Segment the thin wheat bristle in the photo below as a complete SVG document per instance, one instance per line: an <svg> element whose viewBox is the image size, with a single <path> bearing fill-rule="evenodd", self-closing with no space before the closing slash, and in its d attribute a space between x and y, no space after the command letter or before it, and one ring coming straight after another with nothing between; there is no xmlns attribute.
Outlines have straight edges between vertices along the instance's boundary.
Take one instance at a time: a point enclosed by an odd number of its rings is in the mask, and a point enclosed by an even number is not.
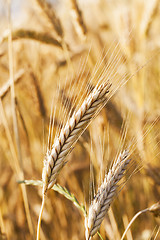
<svg viewBox="0 0 160 240"><path fill-rule="evenodd" d="M51 150L48 150L44 163L44 166L42 176L43 181L44 185L43 190L44 193L53 186L56 181L59 172L66 162L65 163L65 159L68 153L72 150L73 146L81 135L89 123L96 115L98 111L103 104L106 100L106 95L109 91L111 85L108 80L104 85L104 83L96 86L92 92L90 94L84 101L78 111L74 113L72 117L70 119L62 129L58 138L56 139L55 140Z"/></svg>
<svg viewBox="0 0 160 240"><path fill-rule="evenodd" d="M89 212L87 217L85 220L86 236L86 240L88 240L92 238L99 229L104 217L108 210L115 196L117 188L118 188L118 182L123 178L124 174L125 171L131 159L127 159L129 154L127 150L125 150L121 153L120 153L116 161L114 162L112 167L106 175L103 182L99 188L97 193L89 208Z"/></svg>

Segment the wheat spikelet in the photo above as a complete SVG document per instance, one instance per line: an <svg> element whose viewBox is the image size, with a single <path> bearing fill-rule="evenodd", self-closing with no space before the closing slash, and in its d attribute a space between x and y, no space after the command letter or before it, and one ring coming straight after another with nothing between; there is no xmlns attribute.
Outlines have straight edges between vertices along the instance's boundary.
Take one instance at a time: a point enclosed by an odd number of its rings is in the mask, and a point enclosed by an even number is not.
<svg viewBox="0 0 160 240"><path fill-rule="evenodd" d="M51 150L48 150L45 161L44 162L44 166L42 176L43 181L44 185L43 190L44 193L53 186L56 181L57 176L59 172L66 162L65 163L65 159L68 153L72 150L73 146L80 136L93 117L95 117L98 111L106 100L106 95L109 91L111 84L107 81L106 83L98 84L96 86L90 94L83 102L81 106L77 112L75 112L68 122L67 122L65 126L61 131L58 138L56 139L55 140Z"/></svg>
<svg viewBox="0 0 160 240"><path fill-rule="evenodd" d="M97 193L94 199L89 208L89 212L87 217L85 220L86 236L86 240L88 240L92 238L99 229L104 217L110 206L116 193L116 190L118 186L118 182L121 180L124 175L124 173L130 161L130 159L128 159L129 152L126 150L119 154L119 155L117 159L113 164L112 168L110 169L108 173L105 177L103 182L99 188Z"/></svg>

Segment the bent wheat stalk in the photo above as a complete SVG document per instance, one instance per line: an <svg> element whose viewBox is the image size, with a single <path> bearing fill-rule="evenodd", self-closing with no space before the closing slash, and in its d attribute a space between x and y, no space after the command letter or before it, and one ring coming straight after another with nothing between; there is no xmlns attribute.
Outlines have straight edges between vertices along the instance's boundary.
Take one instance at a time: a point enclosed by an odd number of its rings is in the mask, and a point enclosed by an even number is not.
<svg viewBox="0 0 160 240"><path fill-rule="evenodd" d="M86 236L86 240L88 240L92 238L99 229L104 217L108 210L115 196L117 188L118 188L118 183L122 178L127 167L131 159L127 159L129 154L127 150L125 150L121 153L120 153L117 159L113 164L112 168L110 169L108 173L105 177L103 182L99 188L97 193L89 208L88 216L85 220L85 226L86 230L85 234Z"/></svg>
<svg viewBox="0 0 160 240"><path fill-rule="evenodd" d="M106 95L109 91L111 85L108 80L106 83L98 84L95 87L88 97L84 101L78 111L73 114L73 115L61 131L58 138L55 140L51 150L48 150L44 163L43 171L42 175L43 185L43 195L55 184L59 172L66 163L66 157L72 150L74 145L83 132L90 122L96 115L107 100Z"/></svg>
<svg viewBox="0 0 160 240"><path fill-rule="evenodd" d="M154 204L150 207L142 210L137 213L132 219L129 223L123 234L121 238L121 240L123 240L127 232L133 223L137 218L138 217L142 214L148 212L154 213L152 214L156 217L159 217L160 215L160 202L158 202ZM154 239L156 239L155 237Z"/></svg>

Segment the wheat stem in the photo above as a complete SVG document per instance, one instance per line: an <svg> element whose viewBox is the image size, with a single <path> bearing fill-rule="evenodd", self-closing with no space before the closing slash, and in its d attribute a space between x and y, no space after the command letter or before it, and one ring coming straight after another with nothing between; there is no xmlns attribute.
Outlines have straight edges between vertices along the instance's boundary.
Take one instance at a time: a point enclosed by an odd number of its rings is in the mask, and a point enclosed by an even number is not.
<svg viewBox="0 0 160 240"><path fill-rule="evenodd" d="M17 148L19 170L18 175L22 177L24 176L23 169L22 157L21 150L19 132L18 123L16 109L16 105L15 101L16 97L15 95L14 80L14 71L13 54L12 37L12 33L11 14L11 4L10 0L8 0L8 25L9 31L8 42L8 46L9 64L9 72L11 84L11 104L12 112L13 124L14 132ZM34 230L32 221L30 213L28 199L26 190L25 186L21 186L22 193L26 215L28 225L32 238L34 238Z"/></svg>
<svg viewBox="0 0 160 240"><path fill-rule="evenodd" d="M101 240L103 240L103 239L100 233L98 231L97 233Z"/></svg>
<svg viewBox="0 0 160 240"><path fill-rule="evenodd" d="M42 217L43 212L45 203L45 199L46 195L44 194L43 194L41 207L38 220L37 229L37 236L36 240L39 240L40 238L40 229Z"/></svg>
<svg viewBox="0 0 160 240"><path fill-rule="evenodd" d="M154 214L155 218L156 217L160 216L160 202L158 202L154 204L150 207L145 209L144 209L140 211L136 214L135 215L131 220L128 225L123 234L121 238L121 240L123 240L128 230L136 219L137 217L146 212L150 212Z"/></svg>
<svg viewBox="0 0 160 240"><path fill-rule="evenodd" d="M10 89L11 85L11 80L9 79L0 89L0 98L2 98L3 99L6 95ZM14 82L17 83L18 83L18 82L24 74L25 70L24 72L24 69L20 69L14 76Z"/></svg>
<svg viewBox="0 0 160 240"><path fill-rule="evenodd" d="M80 204L76 197L71 193L70 192L67 188L63 187L62 186L58 184L54 184L54 185L51 189L57 192L62 195L69 200L73 202L73 203L77 208L81 210L85 218L87 216L87 212L84 206L85 205ZM43 182L39 180L22 180L20 181L16 181L20 184L30 185L37 186L43 186Z"/></svg>
<svg viewBox="0 0 160 240"><path fill-rule="evenodd" d="M128 230L131 226L134 221L135 221L137 217L143 213L147 212L148 211L148 207L147 209L142 210L137 213L132 219L125 230L121 238L121 240L123 240Z"/></svg>

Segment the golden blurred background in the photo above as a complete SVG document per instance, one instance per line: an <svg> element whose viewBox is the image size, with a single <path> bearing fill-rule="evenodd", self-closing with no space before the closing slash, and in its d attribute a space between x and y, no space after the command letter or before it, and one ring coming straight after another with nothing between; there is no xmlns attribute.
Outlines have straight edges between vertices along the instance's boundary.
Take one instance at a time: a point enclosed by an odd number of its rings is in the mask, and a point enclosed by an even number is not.
<svg viewBox="0 0 160 240"><path fill-rule="evenodd" d="M121 138L126 128L125 146L134 145L132 156L134 164L126 174L125 187L121 189L104 220L100 229L103 239L119 240L132 217L139 211L148 207L160 200L160 150L159 146L160 136L159 132L160 126L159 118L160 114L160 0L154 0L67 0L48 1L44 0L30 0L26 1L16 0L9 1L1 0L0 5L0 159L0 239L23 240L35 239L36 227L41 204L41 187L33 186L18 185L17 180L28 179L40 180L41 176L44 158L47 145L49 122L54 97L57 93L57 84L61 84L61 92L66 82L73 86L80 75L83 82L87 81L87 77L91 76L95 66L99 60L98 70L101 71L111 57L113 64L113 70L117 73L117 77L126 73L130 76L128 82L119 88L101 112L81 137L69 157L69 161L60 174L57 182L69 189L76 197L88 209L91 181L91 174L94 179L96 191L105 172L122 146ZM85 238L84 218L80 211L67 198L51 190L48 194L42 219L41 239L68 240L80 240ZM126 235L126 240L160 239L159 219L155 217L150 213L145 213L136 220ZM15 109L13 102L13 94L9 79L13 76L14 80L15 96ZM55 115L56 125L59 129L64 116ZM70 100L72 106L72 95L66 90L62 95ZM117 59L121 59L118 65L114 65ZM86 59L85 68L81 67ZM99 239L99 235L95 235L94 239ZM114 51L118 44L118 50Z"/></svg>

